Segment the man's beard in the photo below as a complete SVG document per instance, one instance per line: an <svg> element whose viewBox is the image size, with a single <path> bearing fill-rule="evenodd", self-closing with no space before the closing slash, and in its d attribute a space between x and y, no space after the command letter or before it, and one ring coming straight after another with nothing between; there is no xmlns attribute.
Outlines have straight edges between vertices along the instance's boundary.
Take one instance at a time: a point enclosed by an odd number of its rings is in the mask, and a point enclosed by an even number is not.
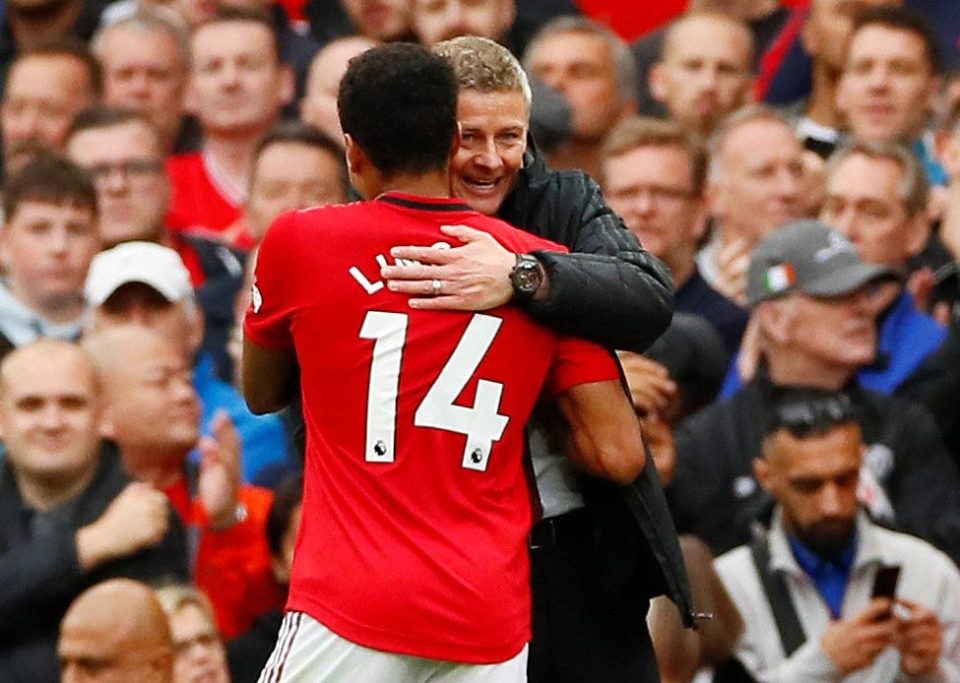
<svg viewBox="0 0 960 683"><path fill-rule="evenodd" d="M853 535L855 527L855 521L851 519L834 518L817 522L804 529L797 528L794 534L808 549L824 559L838 560L843 553L848 547Z"/></svg>

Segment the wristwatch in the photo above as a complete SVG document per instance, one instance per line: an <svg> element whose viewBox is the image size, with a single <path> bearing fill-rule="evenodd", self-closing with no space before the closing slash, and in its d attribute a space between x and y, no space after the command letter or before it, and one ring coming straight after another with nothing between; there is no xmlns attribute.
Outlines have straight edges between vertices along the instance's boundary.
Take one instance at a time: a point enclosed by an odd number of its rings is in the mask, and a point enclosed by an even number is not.
<svg viewBox="0 0 960 683"><path fill-rule="evenodd" d="M532 299L543 282L544 274L539 260L530 254L516 254L516 264L509 276L515 297L519 300L526 301Z"/></svg>

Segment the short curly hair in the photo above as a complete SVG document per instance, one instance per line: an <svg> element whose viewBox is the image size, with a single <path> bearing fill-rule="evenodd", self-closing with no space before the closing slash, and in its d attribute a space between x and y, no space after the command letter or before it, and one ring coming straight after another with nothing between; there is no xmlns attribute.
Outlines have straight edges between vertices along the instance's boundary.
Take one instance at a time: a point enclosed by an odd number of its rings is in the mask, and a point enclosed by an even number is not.
<svg viewBox="0 0 960 683"><path fill-rule="evenodd" d="M421 46L410 43L392 43L371 49L352 59L340 83L338 93L338 111L342 129L361 147L380 172L389 177L401 173L421 173L446 167L457 127L456 114L457 86L452 68L445 60Z"/></svg>

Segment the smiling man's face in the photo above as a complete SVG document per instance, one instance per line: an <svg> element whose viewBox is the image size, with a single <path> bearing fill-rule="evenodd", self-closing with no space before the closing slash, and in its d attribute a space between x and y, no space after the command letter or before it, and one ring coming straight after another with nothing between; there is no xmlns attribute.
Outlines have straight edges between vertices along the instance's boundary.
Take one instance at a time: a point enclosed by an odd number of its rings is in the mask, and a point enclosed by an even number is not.
<svg viewBox="0 0 960 683"><path fill-rule="evenodd" d="M457 117L461 128L461 141L452 158L451 169L453 194L464 200L476 210L489 215L495 214L515 183L517 175L523 163L529 119L529 108L521 91L506 91L484 92L472 89L462 89L458 97Z"/></svg>

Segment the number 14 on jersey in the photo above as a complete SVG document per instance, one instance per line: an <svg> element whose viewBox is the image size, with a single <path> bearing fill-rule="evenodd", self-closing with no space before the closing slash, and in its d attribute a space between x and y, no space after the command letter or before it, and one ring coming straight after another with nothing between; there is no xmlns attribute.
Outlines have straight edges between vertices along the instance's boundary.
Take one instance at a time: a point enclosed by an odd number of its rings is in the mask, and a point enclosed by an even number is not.
<svg viewBox="0 0 960 683"><path fill-rule="evenodd" d="M467 436L461 466L467 469L485 472L493 444L501 438L510 419L499 412L504 384L482 379L478 380L474 401L471 407L461 406L454 403L472 377L496 337L502 322L501 318L480 314L474 314L456 347L415 412L413 424L419 427L435 428ZM371 311L364 318L359 337L374 340L367 399L365 461L387 464L395 461L397 404L401 368L409 316L402 313Z"/></svg>

